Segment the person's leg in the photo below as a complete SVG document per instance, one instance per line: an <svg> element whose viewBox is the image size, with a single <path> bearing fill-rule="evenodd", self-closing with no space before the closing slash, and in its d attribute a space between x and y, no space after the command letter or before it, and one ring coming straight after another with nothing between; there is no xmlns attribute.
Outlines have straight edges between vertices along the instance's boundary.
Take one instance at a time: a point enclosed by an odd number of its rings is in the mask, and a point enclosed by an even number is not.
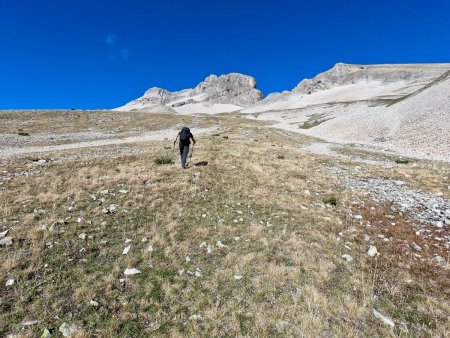
<svg viewBox="0 0 450 338"><path fill-rule="evenodd" d="M184 146L180 141L179 145L180 155L182 166L183 167L184 167L183 162L183 156Z"/></svg>
<svg viewBox="0 0 450 338"><path fill-rule="evenodd" d="M189 146L184 146L184 148L182 154L182 167L185 168L186 168L186 163L189 151Z"/></svg>

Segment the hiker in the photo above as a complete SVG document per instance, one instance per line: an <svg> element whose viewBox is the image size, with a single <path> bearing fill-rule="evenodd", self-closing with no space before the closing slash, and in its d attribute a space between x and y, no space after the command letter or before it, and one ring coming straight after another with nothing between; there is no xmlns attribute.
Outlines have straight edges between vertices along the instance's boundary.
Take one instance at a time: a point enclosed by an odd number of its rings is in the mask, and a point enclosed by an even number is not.
<svg viewBox="0 0 450 338"><path fill-rule="evenodd" d="M183 127L181 131L178 134L174 142L174 147L178 137L180 138L179 143L180 154L181 158L181 162L183 169L186 169L186 164L187 158L189 151L190 139L192 139L194 146L196 142L189 128L185 127Z"/></svg>

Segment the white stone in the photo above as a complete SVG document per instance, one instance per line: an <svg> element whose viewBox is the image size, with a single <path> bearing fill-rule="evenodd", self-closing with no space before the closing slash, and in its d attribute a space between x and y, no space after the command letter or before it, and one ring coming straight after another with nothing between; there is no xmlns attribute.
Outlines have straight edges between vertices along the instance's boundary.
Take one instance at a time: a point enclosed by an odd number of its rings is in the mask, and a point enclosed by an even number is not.
<svg viewBox="0 0 450 338"><path fill-rule="evenodd" d="M74 333L75 333L79 330L77 326L75 325L68 325L67 323L63 323L59 328L59 332L61 332L64 337L68 337Z"/></svg>
<svg viewBox="0 0 450 338"><path fill-rule="evenodd" d="M128 246L123 249L122 255L127 255L131 248L131 245Z"/></svg>
<svg viewBox="0 0 450 338"><path fill-rule="evenodd" d="M154 248L153 248L152 244L150 244L147 249L147 252L151 252L150 253L154 252Z"/></svg>
<svg viewBox="0 0 450 338"><path fill-rule="evenodd" d="M442 264L446 262L446 260L441 256L438 255L434 257L433 260L439 264Z"/></svg>
<svg viewBox="0 0 450 338"><path fill-rule="evenodd" d="M125 268L124 275L131 275L140 274L141 272L141 271L135 268L127 268L126 270Z"/></svg>
<svg viewBox="0 0 450 338"><path fill-rule="evenodd" d="M244 276L238 275L234 275L234 279L237 280L241 280L243 277Z"/></svg>
<svg viewBox="0 0 450 338"><path fill-rule="evenodd" d="M382 321L384 324L388 325L393 328L394 326L395 328L395 323L389 318L383 315L379 312L377 310L373 309L373 313L375 317Z"/></svg>
<svg viewBox="0 0 450 338"><path fill-rule="evenodd" d="M15 280L13 279L8 279L5 285L6 287L11 286L15 284Z"/></svg>
<svg viewBox="0 0 450 338"><path fill-rule="evenodd" d="M92 299L91 301L90 299L90 305L96 307L98 307L100 305L98 301L97 303L97 301Z"/></svg>
<svg viewBox="0 0 450 338"><path fill-rule="evenodd" d="M0 246L9 246L13 244L12 241L13 238L11 237L5 237L1 239L0 240Z"/></svg>
<svg viewBox="0 0 450 338"><path fill-rule="evenodd" d="M218 248L224 248L227 246L225 245L220 241L217 241L216 244Z"/></svg>
<svg viewBox="0 0 450 338"><path fill-rule="evenodd" d="M343 254L342 257L344 259L348 262L349 262L353 261L353 257L351 255L347 254Z"/></svg>
<svg viewBox="0 0 450 338"><path fill-rule="evenodd" d="M39 322L36 320L32 320L22 323L23 326L31 326L36 324Z"/></svg>
<svg viewBox="0 0 450 338"><path fill-rule="evenodd" d="M8 230L6 230L2 232L0 232L0 239L4 238L7 234L9 232L9 228Z"/></svg>
<svg viewBox="0 0 450 338"><path fill-rule="evenodd" d="M414 250L421 252L422 250L422 249L419 245L414 242L412 242L411 246L412 246Z"/></svg>
<svg viewBox="0 0 450 338"><path fill-rule="evenodd" d="M372 245L370 245L368 250L367 255L371 257L375 257L375 256L379 255L378 251L376 247Z"/></svg>
<svg viewBox="0 0 450 338"><path fill-rule="evenodd" d="M81 233L78 237L80 238L78 239L85 240L87 236L86 233Z"/></svg>

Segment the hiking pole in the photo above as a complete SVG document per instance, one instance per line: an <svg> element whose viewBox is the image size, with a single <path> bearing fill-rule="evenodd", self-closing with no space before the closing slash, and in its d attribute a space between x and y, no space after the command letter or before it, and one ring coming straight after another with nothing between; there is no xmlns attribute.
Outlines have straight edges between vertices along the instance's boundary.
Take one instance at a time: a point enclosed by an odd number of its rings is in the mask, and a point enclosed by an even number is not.
<svg viewBox="0 0 450 338"><path fill-rule="evenodd" d="M188 166L191 162L191 161L194 149L195 143L194 143L192 147L192 150L189 157Z"/></svg>

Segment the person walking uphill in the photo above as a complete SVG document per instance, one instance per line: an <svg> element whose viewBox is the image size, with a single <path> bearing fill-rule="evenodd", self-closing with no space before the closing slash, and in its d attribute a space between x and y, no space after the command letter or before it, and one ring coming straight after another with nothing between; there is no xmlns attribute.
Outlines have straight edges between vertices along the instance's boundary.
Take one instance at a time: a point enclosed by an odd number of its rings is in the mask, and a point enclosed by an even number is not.
<svg viewBox="0 0 450 338"><path fill-rule="evenodd" d="M183 169L186 169L186 164L187 158L189 153L190 139L192 139L194 146L196 142L189 128L185 127L183 127L181 131L178 134L174 142L174 147L178 138L179 138L179 145L181 160L181 162Z"/></svg>

